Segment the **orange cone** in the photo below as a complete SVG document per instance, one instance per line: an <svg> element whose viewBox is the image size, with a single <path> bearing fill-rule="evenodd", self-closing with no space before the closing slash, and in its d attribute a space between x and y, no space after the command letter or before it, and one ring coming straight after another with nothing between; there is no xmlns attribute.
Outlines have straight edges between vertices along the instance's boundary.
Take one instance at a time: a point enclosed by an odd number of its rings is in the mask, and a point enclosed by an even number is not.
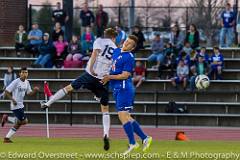
<svg viewBox="0 0 240 160"><path fill-rule="evenodd" d="M177 131L175 140L184 141L188 141L189 140L185 134L184 132L178 132Z"/></svg>

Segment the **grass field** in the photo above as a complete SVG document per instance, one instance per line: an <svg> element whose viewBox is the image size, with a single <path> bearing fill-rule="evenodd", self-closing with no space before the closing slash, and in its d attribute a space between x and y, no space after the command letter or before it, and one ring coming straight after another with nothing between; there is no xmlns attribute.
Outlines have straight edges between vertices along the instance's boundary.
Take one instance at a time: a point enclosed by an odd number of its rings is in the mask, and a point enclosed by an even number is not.
<svg viewBox="0 0 240 160"><path fill-rule="evenodd" d="M12 140L15 142L12 144L0 144L0 159L18 159L16 160L25 159L82 159L96 160L107 159L144 159L159 160L170 159L168 160L177 159L231 159L235 160L240 159L240 142L229 142L221 141L223 142L209 141L190 141L186 142L166 141L153 141L152 147L147 153L143 153L140 149L132 153L131 156L123 157L122 153L127 147L127 140L111 140L111 149L107 152L102 149L102 140L98 139L56 139L34 138L21 138L19 137Z"/></svg>

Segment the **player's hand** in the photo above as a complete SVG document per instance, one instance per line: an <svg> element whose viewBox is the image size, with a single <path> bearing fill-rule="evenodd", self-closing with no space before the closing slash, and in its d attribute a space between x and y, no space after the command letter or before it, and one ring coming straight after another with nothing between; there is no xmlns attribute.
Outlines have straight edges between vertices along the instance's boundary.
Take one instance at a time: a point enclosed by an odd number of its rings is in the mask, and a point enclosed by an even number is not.
<svg viewBox="0 0 240 160"><path fill-rule="evenodd" d="M15 99L12 99L13 104L14 104L16 107L17 103Z"/></svg>
<svg viewBox="0 0 240 160"><path fill-rule="evenodd" d="M101 81L101 82L104 86L110 79L110 76L109 75L105 75Z"/></svg>

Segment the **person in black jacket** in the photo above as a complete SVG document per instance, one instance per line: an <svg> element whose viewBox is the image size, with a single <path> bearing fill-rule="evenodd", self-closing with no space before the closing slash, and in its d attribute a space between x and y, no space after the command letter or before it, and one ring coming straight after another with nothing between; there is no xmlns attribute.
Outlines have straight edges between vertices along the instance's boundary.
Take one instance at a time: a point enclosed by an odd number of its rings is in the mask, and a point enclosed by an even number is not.
<svg viewBox="0 0 240 160"><path fill-rule="evenodd" d="M195 25L193 24L192 23L189 27L189 30L186 35L185 42L189 42L190 43L192 48L195 49L198 47L199 47L199 33Z"/></svg>
<svg viewBox="0 0 240 160"><path fill-rule="evenodd" d="M137 38L138 36L138 42L136 47L134 51L136 52L137 51L140 49L144 49L144 43L145 39L143 34L142 31L141 31L139 26L135 26L132 34L136 36Z"/></svg>
<svg viewBox="0 0 240 160"><path fill-rule="evenodd" d="M38 49L39 53L39 55L37 59L32 66L32 67L36 68L34 67L45 67L46 63L48 63L51 59L55 50L52 42L50 41L49 40L49 35L48 33L44 33L43 40L43 41L40 45Z"/></svg>
<svg viewBox="0 0 240 160"><path fill-rule="evenodd" d="M83 8L80 12L81 28L81 33L82 35L85 31L86 27L90 26L92 27L94 25L95 19L93 12L88 9L88 4L86 3L85 2Z"/></svg>

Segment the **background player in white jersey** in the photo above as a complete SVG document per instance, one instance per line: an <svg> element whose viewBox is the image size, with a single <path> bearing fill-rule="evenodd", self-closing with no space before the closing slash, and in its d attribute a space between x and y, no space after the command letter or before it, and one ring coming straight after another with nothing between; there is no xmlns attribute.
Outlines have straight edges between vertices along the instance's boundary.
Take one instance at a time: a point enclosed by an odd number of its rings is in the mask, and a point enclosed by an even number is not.
<svg viewBox="0 0 240 160"><path fill-rule="evenodd" d="M58 100L62 98L71 91L81 89L79 88L84 88L88 89L93 92L101 104L101 108L103 115L103 119L102 117L103 122L104 138L104 149L107 150L110 148L109 139L110 119L108 101L109 101L108 94L108 86L100 83L100 80L103 79L103 76L109 74L112 62L112 57L113 51L116 47L117 48L114 42L115 42L115 38L117 35L116 31L113 29L109 28L104 31L104 38L100 38L96 39L93 45L93 52L90 59L89 59L85 72L80 76L72 82L72 83L55 93L48 102L42 102L41 104L41 108L45 109Z"/></svg>
<svg viewBox="0 0 240 160"><path fill-rule="evenodd" d="M24 125L28 123L28 121L24 113L24 107L23 100L25 96L25 94L30 95L30 96L36 94L37 91L39 91L39 89L38 87L34 87L34 90L32 91L29 81L27 79L28 75L28 71L27 68L23 67L20 71L20 78L18 78L12 82L11 83L5 90L5 96L12 101L11 102L11 109L15 116L16 117L11 117L6 114L3 115L2 120L2 127L4 126L6 122L10 122L14 124L14 125L9 131L4 139L4 143L12 143L12 141L10 139L22 125Z"/></svg>

